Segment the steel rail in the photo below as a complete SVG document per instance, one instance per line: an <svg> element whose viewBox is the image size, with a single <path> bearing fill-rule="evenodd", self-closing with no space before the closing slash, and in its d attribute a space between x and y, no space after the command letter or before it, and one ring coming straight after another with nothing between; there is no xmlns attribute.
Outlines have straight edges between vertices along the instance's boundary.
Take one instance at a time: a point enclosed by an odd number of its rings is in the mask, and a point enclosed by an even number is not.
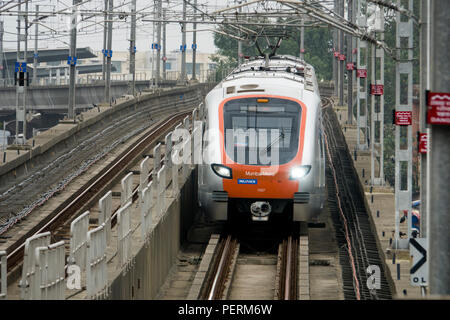
<svg viewBox="0 0 450 320"><path fill-rule="evenodd" d="M90 202L98 195L102 188L118 176L126 167L129 164L156 138L166 131L179 120L183 119L186 115L190 115L191 111L187 111L174 114L160 121L158 125L150 130L147 134L134 143L129 147L118 157L105 168L100 173L84 186L78 190L82 190L80 194L76 195L74 199L65 202L70 202L62 208L57 208L49 221L43 220L30 230L27 234L23 236L6 250L11 251L8 255L8 272L18 265L23 257L23 250L25 243L25 239L36 234L47 231L54 231L64 224L63 218L66 221L78 212L81 207Z"/></svg>
<svg viewBox="0 0 450 320"><path fill-rule="evenodd" d="M279 256L281 260L279 272L278 283L278 293L277 295L279 300L297 300L297 295L298 255L298 240L292 236L290 236L281 243L280 249Z"/></svg>
<svg viewBox="0 0 450 320"><path fill-rule="evenodd" d="M231 256L232 243L231 234L224 241L223 249L221 253L216 273L214 275L207 299L210 300L221 298L220 297L222 290L222 285L227 274L228 270L227 266L229 266L228 260Z"/></svg>

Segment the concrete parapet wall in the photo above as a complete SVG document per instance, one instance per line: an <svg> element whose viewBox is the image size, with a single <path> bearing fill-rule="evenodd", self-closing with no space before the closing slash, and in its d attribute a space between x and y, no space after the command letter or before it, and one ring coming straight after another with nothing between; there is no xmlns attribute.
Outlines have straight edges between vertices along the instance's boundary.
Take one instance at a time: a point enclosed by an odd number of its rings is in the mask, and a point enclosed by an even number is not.
<svg viewBox="0 0 450 320"><path fill-rule="evenodd" d="M127 100L119 101L113 107L103 106L99 108L100 112L96 108L83 113L83 121L75 123L61 123L55 126L35 137L35 146L29 150L22 151L18 154L14 151L7 151L6 163L0 163L0 191L12 183L16 183L22 178L26 176L33 170L55 158L57 153L68 149L72 146L77 144L92 131L105 126L108 123L112 123L120 116L131 114L135 111L148 108L149 112L154 112L160 106L168 103L173 104L175 108L183 106L185 102L191 99L198 99L200 102L202 97L206 93L209 88L209 84L199 84L192 86L160 90L154 93L144 93L136 98ZM31 138L28 142L32 143Z"/></svg>
<svg viewBox="0 0 450 320"><path fill-rule="evenodd" d="M68 100L68 85L51 85L46 87L39 86L37 87L29 86L27 92L27 109L31 109L43 112L67 112ZM96 84L80 84L76 86L76 109L83 109L102 102L105 96L105 86L101 83ZM9 87L7 88L0 88L0 113L14 113L16 106L16 87ZM111 85L111 94L112 98L117 98L127 93L129 86L129 81L114 81ZM149 86L149 81L136 81L136 91L141 91L145 89ZM161 84L162 87L175 86L175 81L168 81Z"/></svg>
<svg viewBox="0 0 450 320"><path fill-rule="evenodd" d="M111 276L107 276L111 279L108 298L113 300L146 299L154 299L157 295L159 290L164 283L175 261L181 245L183 230L187 230L190 226L193 220L197 203L195 195L196 176L197 170L193 170L184 184L177 199L168 199L170 203L167 210L159 220L152 231L150 236L147 241L134 242L133 246L138 246L137 251L130 264L121 270L116 270Z"/></svg>

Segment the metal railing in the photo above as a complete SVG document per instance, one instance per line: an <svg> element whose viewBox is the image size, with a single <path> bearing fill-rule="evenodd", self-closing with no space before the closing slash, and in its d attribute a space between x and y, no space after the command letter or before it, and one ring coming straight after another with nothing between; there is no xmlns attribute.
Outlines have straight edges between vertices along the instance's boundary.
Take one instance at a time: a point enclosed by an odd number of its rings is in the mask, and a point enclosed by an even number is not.
<svg viewBox="0 0 450 320"><path fill-rule="evenodd" d="M2 299L6 299L7 293L7 256L6 251L0 251L0 300Z"/></svg>
<svg viewBox="0 0 450 320"><path fill-rule="evenodd" d="M132 216L135 212L132 207L133 199L133 173L127 174L121 181L121 205L117 214L117 251L112 253L112 257L117 256L117 268L122 269L127 267L132 260L132 237L135 230L140 229L142 241L148 241L153 225L154 217L162 215L166 209L166 193L171 186L172 197L179 196L179 178L186 179L189 169L189 165L194 156L193 151L198 149L201 142L194 138L201 130L202 122L195 119L204 113L201 107L193 111L193 129L184 140L180 149L180 135L171 132L165 136L165 146L164 157L161 153L161 143L153 148L153 171L149 170L150 157L146 157L140 164L140 183L138 189L138 201L140 208L139 228L133 228L132 223ZM108 191L99 201L99 226L89 231L89 210L82 214L71 223L69 265L77 265L86 272L86 287L88 299L95 298L102 294L107 295L108 284L107 259L107 249L111 244L112 192ZM20 282L22 299L65 299L65 242L61 241L50 245L50 231L30 237L26 240L24 261L22 278ZM1 263L1 285L0 298L6 296L6 257L0 251ZM189 120L185 118L182 123L176 126L175 130L189 127Z"/></svg>

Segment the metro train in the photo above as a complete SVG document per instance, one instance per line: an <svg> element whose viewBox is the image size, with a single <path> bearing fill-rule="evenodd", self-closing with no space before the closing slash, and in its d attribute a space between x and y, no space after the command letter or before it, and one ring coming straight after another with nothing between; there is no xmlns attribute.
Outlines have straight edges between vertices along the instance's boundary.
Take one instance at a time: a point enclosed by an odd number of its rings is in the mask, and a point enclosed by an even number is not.
<svg viewBox="0 0 450 320"><path fill-rule="evenodd" d="M301 59L291 56L276 56L248 60L237 68L207 94L204 102L203 149L203 162L199 165L198 182L199 205L209 220L228 220L239 218L250 221L270 221L278 219L286 219L294 221L316 222L324 203L325 191L325 156L322 120L321 100L314 68Z"/></svg>

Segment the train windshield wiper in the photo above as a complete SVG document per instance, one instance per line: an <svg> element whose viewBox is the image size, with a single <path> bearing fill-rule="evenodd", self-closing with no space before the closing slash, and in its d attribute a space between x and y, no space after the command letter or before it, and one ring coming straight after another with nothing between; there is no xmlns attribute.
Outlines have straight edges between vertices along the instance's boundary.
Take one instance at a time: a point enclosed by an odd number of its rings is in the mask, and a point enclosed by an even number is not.
<svg viewBox="0 0 450 320"><path fill-rule="evenodd" d="M281 131L278 137L268 146L262 151L260 152L260 156L264 155L263 154L268 152L274 144L280 140L280 138L283 138L284 140L284 128L281 128Z"/></svg>

